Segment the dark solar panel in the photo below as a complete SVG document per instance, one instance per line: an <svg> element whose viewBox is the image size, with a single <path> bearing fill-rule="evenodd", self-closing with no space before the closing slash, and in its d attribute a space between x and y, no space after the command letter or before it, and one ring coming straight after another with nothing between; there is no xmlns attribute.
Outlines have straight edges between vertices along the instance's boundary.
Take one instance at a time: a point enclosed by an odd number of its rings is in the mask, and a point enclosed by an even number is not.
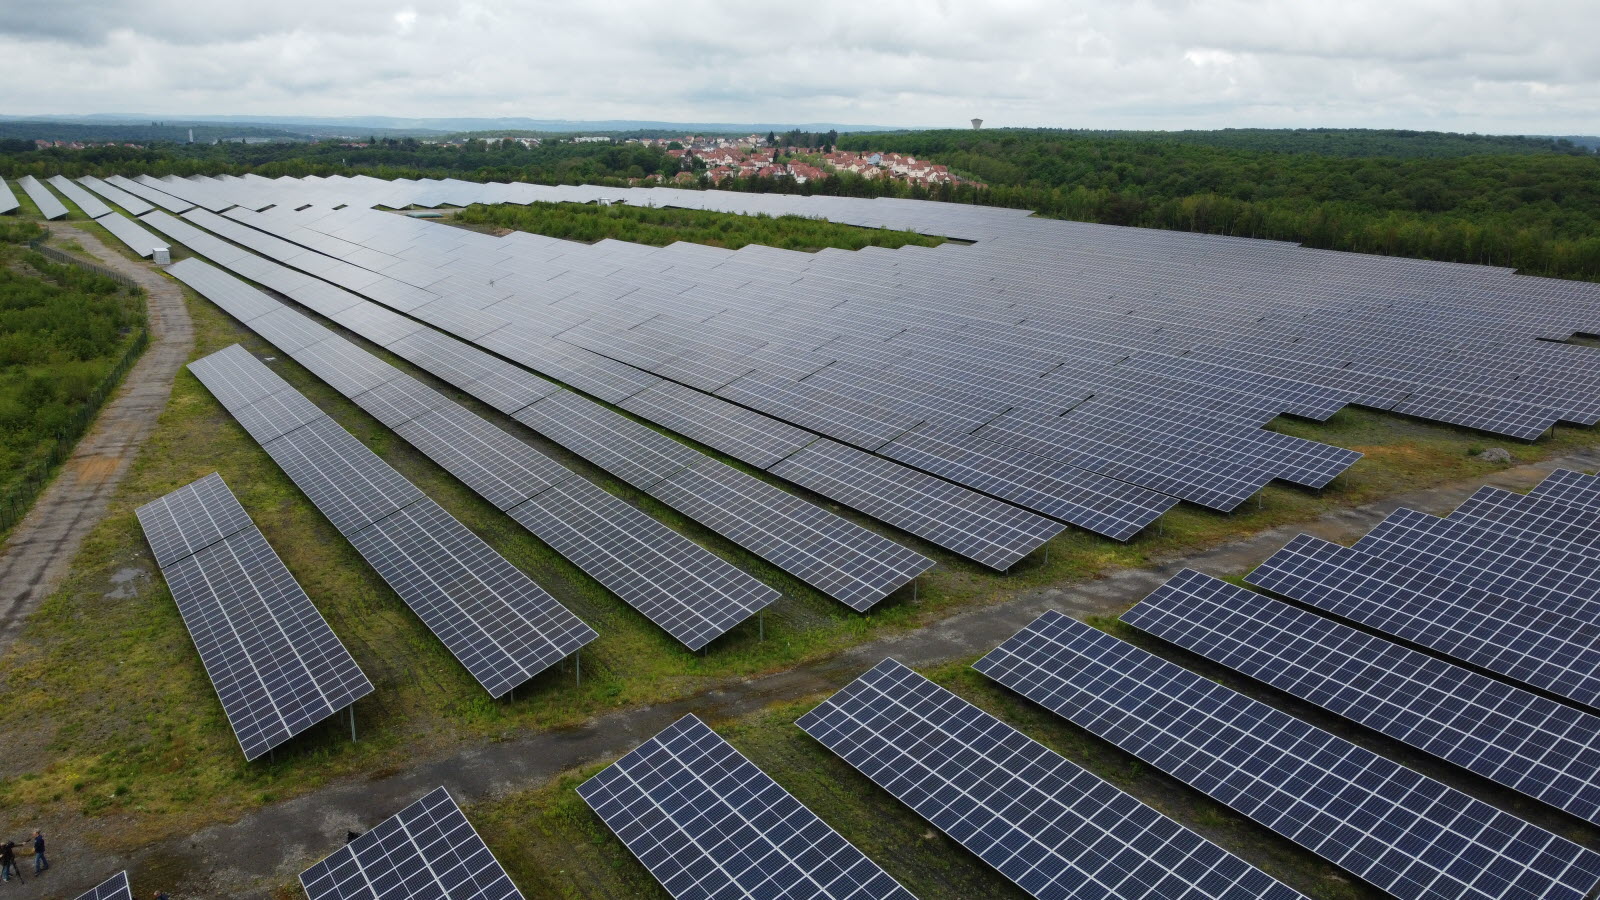
<svg viewBox="0 0 1600 900"><path fill-rule="evenodd" d="M1034 897L1067 900L1126 898L1165 900L1262 897L1287 900L1301 895L891 658L879 664L797 721L796 725Z"/></svg>
<svg viewBox="0 0 1600 900"><path fill-rule="evenodd" d="M635 487L646 488L704 459L703 453L569 391L561 391L517 412L513 417L538 433Z"/></svg>
<svg viewBox="0 0 1600 900"><path fill-rule="evenodd" d="M709 458L651 487L651 495L856 610L862 612L934 565L932 560L893 541L760 480Z"/></svg>
<svg viewBox="0 0 1600 900"><path fill-rule="evenodd" d="M1557 469L1530 492L1530 494L1589 509L1600 510L1600 478L1566 469Z"/></svg>
<svg viewBox="0 0 1600 900"><path fill-rule="evenodd" d="M375 521L421 499L423 493L333 420L323 417L262 445L284 471L338 529L348 537Z"/></svg>
<svg viewBox="0 0 1600 900"><path fill-rule="evenodd" d="M621 403L621 407L654 423L759 468L765 469L817 439L817 435L682 385L663 383L629 397Z"/></svg>
<svg viewBox="0 0 1600 900"><path fill-rule="evenodd" d="M1002 572L1065 528L1062 524L895 463L828 440L818 440L768 470L776 475Z"/></svg>
<svg viewBox="0 0 1600 900"><path fill-rule="evenodd" d="M1250 583L1505 676L1591 706L1600 705L1600 626L1493 594L1441 576L1433 575L1301 534L1246 577Z"/></svg>
<svg viewBox="0 0 1600 900"><path fill-rule="evenodd" d="M424 497L350 536L350 542L492 696L498 697L592 641L598 635L544 590L431 500Z"/></svg>
<svg viewBox="0 0 1600 900"><path fill-rule="evenodd" d="M255 759L371 692L373 687L218 475L214 474L139 508L137 512L181 615L247 759Z"/></svg>
<svg viewBox="0 0 1600 900"><path fill-rule="evenodd" d="M1452 664L1190 570L1184 570L1121 617L1125 622L1405 743L1590 821L1600 821L1600 718Z"/></svg>
<svg viewBox="0 0 1600 900"><path fill-rule="evenodd" d="M549 487L574 476L571 470L467 410L452 403L429 411L395 427L395 432L503 511Z"/></svg>
<svg viewBox="0 0 1600 900"><path fill-rule="evenodd" d="M1600 883L1600 856L1404 767L1061 614L1050 611L975 664L981 672L1402 900L1537 900L1580 900Z"/></svg>
<svg viewBox="0 0 1600 900"><path fill-rule="evenodd" d="M580 476L554 486L506 512L559 553L692 650L697 650L778 599L779 593Z"/></svg>
<svg viewBox="0 0 1600 900"><path fill-rule="evenodd" d="M835 898L842 900L911 900L913 895L692 714L679 720L580 786L577 791L676 900L715 900L734 897Z"/></svg>
<svg viewBox="0 0 1600 900"><path fill-rule="evenodd" d="M521 894L446 790L441 786L356 838L300 875L300 881L310 900L521 900Z"/></svg>

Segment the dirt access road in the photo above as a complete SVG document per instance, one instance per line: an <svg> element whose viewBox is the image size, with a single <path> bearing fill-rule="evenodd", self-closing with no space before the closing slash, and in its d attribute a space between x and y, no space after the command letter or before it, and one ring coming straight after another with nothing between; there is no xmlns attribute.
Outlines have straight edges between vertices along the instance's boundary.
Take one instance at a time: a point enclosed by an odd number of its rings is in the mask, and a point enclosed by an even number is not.
<svg viewBox="0 0 1600 900"><path fill-rule="evenodd" d="M86 535L100 522L116 489L167 404L174 378L193 351L193 329L180 287L150 267L133 262L109 248L95 236L64 222L49 224L55 238L75 240L105 266L130 277L146 290L150 343L56 477L0 550L0 654L4 653L21 630L29 614L59 586Z"/></svg>

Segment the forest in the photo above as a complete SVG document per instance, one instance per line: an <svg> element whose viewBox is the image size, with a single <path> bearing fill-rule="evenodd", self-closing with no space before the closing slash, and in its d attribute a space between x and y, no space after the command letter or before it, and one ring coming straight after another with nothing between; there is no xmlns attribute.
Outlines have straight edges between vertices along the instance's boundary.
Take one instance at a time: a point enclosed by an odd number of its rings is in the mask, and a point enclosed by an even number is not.
<svg viewBox="0 0 1600 900"><path fill-rule="evenodd" d="M454 216L458 222L524 231L559 238L588 242L609 238L661 247L680 240L734 250L752 243L792 250L813 251L827 247L856 250L869 246L896 248L910 244L933 247L943 241L911 232L864 228L793 216L748 216L690 209L637 207L617 205L601 206L538 202L526 206L473 204Z"/></svg>
<svg viewBox="0 0 1600 900"><path fill-rule="evenodd" d="M983 185L945 185L929 188L847 174L800 185L785 177L728 180L717 187L743 191L902 197L1031 209L1041 215L1102 223L1288 240L1323 248L1515 267L1530 274L1600 281L1600 156L1566 139L1350 129L1233 129L1205 132L1105 132L989 129L837 135L838 149L908 153L942 163ZM649 176L676 176L681 164L661 150L634 144L550 143L535 148L471 141L459 147L384 137L365 147L333 142L265 144L158 144L145 149L109 147L77 151L33 149L19 142L0 142L0 175L214 174L252 172L269 177L360 173L382 178L441 178L620 185ZM823 136L791 132L800 144Z"/></svg>
<svg viewBox="0 0 1600 900"><path fill-rule="evenodd" d="M114 384L116 371L143 345L145 311L143 295L111 279L73 266L55 263L26 248L25 242L41 236L43 230L30 223L0 223L0 499L11 495L16 487L46 473L61 446L71 446ZM0 515L0 523L9 523L8 515Z"/></svg>

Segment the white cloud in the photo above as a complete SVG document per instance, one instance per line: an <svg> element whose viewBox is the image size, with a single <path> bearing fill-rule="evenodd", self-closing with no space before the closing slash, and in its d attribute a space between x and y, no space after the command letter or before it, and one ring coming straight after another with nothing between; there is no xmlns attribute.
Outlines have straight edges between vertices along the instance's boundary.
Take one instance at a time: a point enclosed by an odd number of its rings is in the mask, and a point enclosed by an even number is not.
<svg viewBox="0 0 1600 900"><path fill-rule="evenodd" d="M977 115L992 124L1081 127L1362 126L1547 133L1594 132L1592 110L1600 106L1599 4L1588 0L1078 0L815 0L802 4L616 0L600 3L429 0L402 7L373 0L276 0L272 3L176 0L0 0L0 83L7 85L4 113L87 113L464 116L698 121L958 125Z"/></svg>

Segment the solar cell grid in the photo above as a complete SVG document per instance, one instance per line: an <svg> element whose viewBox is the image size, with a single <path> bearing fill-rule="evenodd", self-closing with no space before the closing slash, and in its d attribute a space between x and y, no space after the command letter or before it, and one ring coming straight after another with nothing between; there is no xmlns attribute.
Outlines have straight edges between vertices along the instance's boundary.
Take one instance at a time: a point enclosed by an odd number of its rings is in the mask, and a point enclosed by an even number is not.
<svg viewBox="0 0 1600 900"><path fill-rule="evenodd" d="M1523 540L1534 541L1558 548L1593 555L1600 552L1600 511L1566 504L1561 502L1485 486L1479 490L1447 517L1451 520L1469 522L1494 529L1499 533Z"/></svg>
<svg viewBox="0 0 1600 900"><path fill-rule="evenodd" d="M1566 469L1558 469L1529 492L1534 495L1585 508L1600 510L1600 478Z"/></svg>
<svg viewBox="0 0 1600 900"><path fill-rule="evenodd" d="M1069 900L1115 898L1175 900L1260 897L1287 900L1301 895L892 659L884 661L795 722L805 732L1034 897Z"/></svg>
<svg viewBox="0 0 1600 900"><path fill-rule="evenodd" d="M569 391L561 391L516 412L514 418L540 434L634 486L644 489L700 461L704 456L690 447Z"/></svg>
<svg viewBox="0 0 1600 900"><path fill-rule="evenodd" d="M911 900L913 895L692 714L678 721L580 786L578 792L672 896L681 900L741 897L834 898L841 900Z"/></svg>
<svg viewBox="0 0 1600 900"><path fill-rule="evenodd" d="M350 542L492 696L498 697L594 640L597 633L430 499L424 497L350 535Z"/></svg>
<svg viewBox="0 0 1600 900"><path fill-rule="evenodd" d="M501 510L507 509L552 485L574 476L570 470L492 424L455 404L445 404L394 427L397 433Z"/></svg>
<svg viewBox="0 0 1600 900"><path fill-rule="evenodd" d="M638 393L618 404L624 409L697 442L721 451L764 470L818 438L814 434L682 385L664 382Z"/></svg>
<svg viewBox="0 0 1600 900"><path fill-rule="evenodd" d="M1065 526L1021 509L833 441L818 440L768 470L775 475L837 501L1002 572L1063 530Z"/></svg>
<svg viewBox="0 0 1600 900"><path fill-rule="evenodd" d="M76 900L133 900L132 894L126 871L120 872L88 891L78 896Z"/></svg>
<svg viewBox="0 0 1600 900"><path fill-rule="evenodd" d="M1058 613L1049 612L975 664L981 672L1402 900L1584 898L1600 883L1600 856L1350 743Z"/></svg>
<svg viewBox="0 0 1600 900"><path fill-rule="evenodd" d="M712 459L707 459L649 488L651 495L859 612L866 610L934 565L933 561L861 526Z"/></svg>
<svg viewBox="0 0 1600 900"><path fill-rule="evenodd" d="M143 506L137 511L177 607L247 760L255 759L371 692L373 687L218 475L214 474Z"/></svg>
<svg viewBox="0 0 1600 900"><path fill-rule="evenodd" d="M584 479L571 477L507 511L511 517L691 650L698 650L776 600L779 593Z"/></svg>
<svg viewBox="0 0 1600 900"><path fill-rule="evenodd" d="M1600 818L1600 718L1199 573L1186 569L1120 617L1127 623L1412 746L1592 822Z"/></svg>
<svg viewBox="0 0 1600 900"><path fill-rule="evenodd" d="M263 445L267 452L340 532L348 537L380 519L423 498L423 493L333 420L324 416Z"/></svg>
<svg viewBox="0 0 1600 900"><path fill-rule="evenodd" d="M441 786L357 837L331 855L299 874L300 882L310 900L517 900L523 897L447 791Z"/></svg>

